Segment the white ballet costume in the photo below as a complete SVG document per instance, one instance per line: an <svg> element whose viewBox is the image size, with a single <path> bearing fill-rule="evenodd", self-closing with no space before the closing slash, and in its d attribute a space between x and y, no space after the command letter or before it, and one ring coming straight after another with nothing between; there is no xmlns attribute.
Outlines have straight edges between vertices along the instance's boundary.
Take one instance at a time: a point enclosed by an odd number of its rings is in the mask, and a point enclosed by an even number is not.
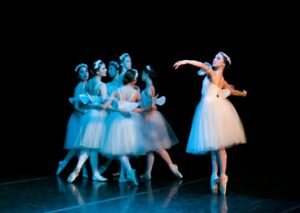
<svg viewBox="0 0 300 213"><path fill-rule="evenodd" d="M81 117L82 121L82 125L78 134L78 136L76 142L76 146L77 148L86 149L99 150L100 143L103 138L103 135L105 131L105 121L107 114L106 110L98 109L91 108L87 110L87 112ZM98 97L100 101L101 99L101 95L100 88L103 83L106 87L105 83L101 82L100 80L96 78L97 79L91 79L87 84L87 92L95 98Z"/></svg>
<svg viewBox="0 0 300 213"><path fill-rule="evenodd" d="M145 137L143 131L143 118L139 113L131 112L127 115L117 111L110 111L108 115L106 120L106 124L107 128L102 141L100 145L100 150L101 154L109 158L119 157L124 155L131 156L138 156L146 153L149 149L145 141ZM126 101L131 102L134 96L135 92L134 91L128 101L123 99L119 88L118 87L117 91L120 97L120 101Z"/></svg>
<svg viewBox="0 0 300 213"><path fill-rule="evenodd" d="M204 154L208 152L232 146L238 144L242 144L246 143L246 139L244 130L243 125L236 110L230 101L221 95L222 89L216 85L210 82L207 76L206 76L203 81L202 89L201 93L202 97L195 111L191 129L186 151L187 153L196 154Z"/></svg>
<svg viewBox="0 0 300 213"><path fill-rule="evenodd" d="M75 145L76 139L78 135L80 128L82 124L82 120L81 118L83 114L75 110L71 115L69 120L68 123L66 133L65 141L64 145L64 149L71 150L75 148L76 148ZM81 82L75 87L74 93L74 97L77 97L78 99L79 94L81 94L85 93L85 83ZM84 106L83 104L79 102L79 104L80 108L84 108Z"/></svg>
<svg viewBox="0 0 300 213"><path fill-rule="evenodd" d="M156 110L152 110L152 111L143 112L142 114L144 118L144 130L146 134L147 138L147 142L148 142L151 148L151 151L153 151L161 149L168 149L179 142L178 139L175 134L171 127L164 117L160 112ZM142 107L143 107L147 108L152 107L153 102L152 101L152 96L148 95L146 91L147 90L143 90L141 94L142 96Z"/></svg>

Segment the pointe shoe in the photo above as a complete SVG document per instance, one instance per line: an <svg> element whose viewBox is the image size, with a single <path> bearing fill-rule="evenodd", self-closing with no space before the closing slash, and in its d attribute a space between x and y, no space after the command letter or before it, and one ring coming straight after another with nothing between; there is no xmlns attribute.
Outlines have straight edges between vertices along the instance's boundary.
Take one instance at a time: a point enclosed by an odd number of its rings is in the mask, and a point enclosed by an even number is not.
<svg viewBox="0 0 300 213"><path fill-rule="evenodd" d="M212 175L210 181L211 186L211 190L213 194L217 194L219 189L218 185L219 183L219 177L216 175Z"/></svg>
<svg viewBox="0 0 300 213"><path fill-rule="evenodd" d="M70 183L71 183L76 179L80 172L80 169L75 169L68 177L67 181Z"/></svg>
<svg viewBox="0 0 300 213"><path fill-rule="evenodd" d="M175 176L181 179L183 178L182 174L179 172L178 167L178 166L174 164L170 164L169 167L171 171L172 171Z"/></svg>
<svg viewBox="0 0 300 213"><path fill-rule="evenodd" d="M87 168L85 167L83 167L82 170L82 177L84 178L88 178L89 175L88 174Z"/></svg>
<svg viewBox="0 0 300 213"><path fill-rule="evenodd" d="M149 180L151 180L151 174L146 173L142 175L140 175L141 180L142 179Z"/></svg>
<svg viewBox="0 0 300 213"><path fill-rule="evenodd" d="M133 184L137 186L138 185L139 185L138 181L136 177L136 172L133 168L129 173L128 171L129 174L128 175L129 179L133 182Z"/></svg>
<svg viewBox="0 0 300 213"><path fill-rule="evenodd" d="M106 178L99 174L94 174L96 175L93 175L92 179L95 181L100 181L104 182L107 181L107 178Z"/></svg>
<svg viewBox="0 0 300 213"><path fill-rule="evenodd" d="M59 161L58 166L58 168L56 172L56 175L58 175L62 172L66 165L64 162L65 161Z"/></svg>
<svg viewBox="0 0 300 213"><path fill-rule="evenodd" d="M130 182L131 181L128 174L126 176L126 172L125 171L121 172L122 171L118 172L119 178L119 183L123 183Z"/></svg>
<svg viewBox="0 0 300 213"><path fill-rule="evenodd" d="M119 183L126 183L131 181L129 179L124 177L121 177L118 179Z"/></svg>
<svg viewBox="0 0 300 213"><path fill-rule="evenodd" d="M222 175L220 178L220 190L221 194L225 195L226 193L227 188L228 176L226 175Z"/></svg>

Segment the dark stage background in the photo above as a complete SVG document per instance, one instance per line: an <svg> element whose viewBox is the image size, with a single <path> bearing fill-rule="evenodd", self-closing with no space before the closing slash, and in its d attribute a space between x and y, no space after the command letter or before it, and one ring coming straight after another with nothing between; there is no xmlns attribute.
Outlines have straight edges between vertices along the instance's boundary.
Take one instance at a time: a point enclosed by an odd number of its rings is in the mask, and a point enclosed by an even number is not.
<svg viewBox="0 0 300 213"><path fill-rule="evenodd" d="M211 62L217 51L225 51L232 59L232 69L224 73L225 78L238 89L248 90L248 98L234 97L229 98L236 108L245 127L248 143L228 149L228 172L247 170L262 170L274 172L288 171L295 168L296 159L295 140L290 139L291 135L284 131L288 123L282 121L282 97L288 88L281 83L284 78L282 66L277 66L277 70L270 66L283 60L286 55L280 48L288 43L270 41L270 32L262 34L250 20L245 20L243 25L229 25L217 22L209 25L195 13L190 14L190 21L178 14L173 17L167 16L159 21L141 19L141 23L136 23L141 14L134 15L124 22L116 23L108 17L89 23L92 18L83 21L78 14L63 19L57 18L43 20L43 13L12 24L8 28L13 28L4 40L6 44L3 67L10 76L2 80L9 84L2 90L5 94L3 123L5 127L3 130L1 154L1 178L6 179L21 176L31 176L54 175L59 161L65 156L66 152L63 148L66 126L73 109L67 100L72 94L77 81L73 68L79 63L88 63L91 67L94 60L101 59L107 64L111 60L117 60L120 54L127 52L132 56L133 68L140 70L146 64L151 64L157 72L158 76L154 83L159 94L167 97L167 103L158 109L166 116L181 142L169 151L174 162L178 164L184 175L210 176L210 155L194 156L185 154L185 150L194 111L199 101L203 77L197 76L196 69L190 66L185 66L176 71L172 67L174 62L181 59L192 59ZM161 175L172 176L163 162L157 155L152 176ZM145 165L145 158L133 159L133 166L141 173ZM143 88L145 84L139 79L138 85ZM109 81L108 77L102 81ZM69 169L74 166L75 160Z"/></svg>

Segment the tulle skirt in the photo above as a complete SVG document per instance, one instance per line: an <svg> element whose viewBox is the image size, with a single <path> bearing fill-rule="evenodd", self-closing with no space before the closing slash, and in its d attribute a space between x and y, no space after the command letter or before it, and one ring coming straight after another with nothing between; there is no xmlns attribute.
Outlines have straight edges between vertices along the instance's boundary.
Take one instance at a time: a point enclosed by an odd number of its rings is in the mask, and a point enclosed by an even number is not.
<svg viewBox="0 0 300 213"><path fill-rule="evenodd" d="M246 139L243 126L241 121L234 107L228 99L220 98L212 96L204 96L196 108L192 124L192 126L187 146L186 152L194 154L204 154L209 151L216 150L223 148L229 147L236 144L241 144L246 143Z"/></svg>
<svg viewBox="0 0 300 213"><path fill-rule="evenodd" d="M128 115L119 112L111 111L108 116L106 122L107 127L104 135L104 139L101 140L100 149L101 154L108 157L117 157L123 155L132 155L136 156L144 154L150 149L146 140L143 130L143 119L141 115L137 113L133 113L133 112Z"/></svg>
<svg viewBox="0 0 300 213"><path fill-rule="evenodd" d="M76 139L78 135L80 128L82 124L81 119L82 114L79 113L75 111L71 114L69 121L68 122L66 133L66 136L64 146L64 148L68 150L76 148L75 147L75 145Z"/></svg>
<svg viewBox="0 0 300 213"><path fill-rule="evenodd" d="M82 125L78 134L78 136L76 142L76 146L77 148L86 149L94 149L99 150L100 145L102 138L103 140L103 135L105 131L105 122L107 114L106 110L90 109L82 116Z"/></svg>
<svg viewBox="0 0 300 213"><path fill-rule="evenodd" d="M178 143L178 139L175 134L171 127L164 117L160 112L156 111L150 111L152 112L143 113L143 116L145 120L144 128L145 134L147 138L147 142L149 142L149 146L150 146L152 151L160 149L168 149L174 145Z"/></svg>

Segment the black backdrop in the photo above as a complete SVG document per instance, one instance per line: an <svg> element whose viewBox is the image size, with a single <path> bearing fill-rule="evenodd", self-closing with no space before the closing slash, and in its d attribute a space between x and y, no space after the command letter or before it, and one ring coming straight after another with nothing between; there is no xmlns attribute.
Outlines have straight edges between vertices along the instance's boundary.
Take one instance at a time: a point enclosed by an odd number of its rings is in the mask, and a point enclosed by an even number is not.
<svg viewBox="0 0 300 213"><path fill-rule="evenodd" d="M170 153L173 159L182 168L183 173L190 174L197 173L205 175L209 174L210 168L209 155L201 156L193 156L185 154L185 149L194 111L200 97L202 77L197 76L195 68L186 66L175 72L172 67L174 62L181 59L192 59L210 62L218 51L225 51L232 59L232 69L224 74L226 79L238 89L246 89L249 95L245 98L230 97L244 124L248 141L247 145L238 146L228 149L228 172L247 169L268 169L293 167L295 154L294 142L288 133L283 133L283 128L287 127L287 123L280 121L282 112L277 106L284 105L280 99L284 86L276 90L280 79L274 81L271 77L283 73L279 66L275 69L268 66L286 58L286 52L278 51L284 43L271 40L268 33L263 33L257 28L259 23L247 21L242 25L228 25L229 20L216 22L211 25L194 13L188 19L179 15L171 16L159 16L159 21L154 21L148 13L148 19L137 21L142 14L128 14L127 20L114 21L107 16L97 19L94 14L84 19L77 12L61 19L62 11L55 19L55 13L50 15L53 19L44 19L43 12L9 25L10 33L3 40L6 44L3 67L10 76L3 80L7 82L3 90L5 94L3 117L4 127L1 154L1 173L5 177L17 175L50 175L55 173L58 160L62 159L66 153L63 148L66 125L72 110L67 98L72 95L77 80L74 74L74 67L79 63L87 63L91 65L94 60L101 59L107 64L111 60L117 60L120 54L127 52L132 56L133 66L139 70L146 64L151 64L156 70L158 74L155 84L158 93L167 97L166 105L159 108L174 129L180 140L180 144L171 149ZM166 167L157 156L154 172ZM141 171L144 161L135 159L133 164ZM143 82L139 81L139 87L144 88ZM268 84L271 80L273 87Z"/></svg>

